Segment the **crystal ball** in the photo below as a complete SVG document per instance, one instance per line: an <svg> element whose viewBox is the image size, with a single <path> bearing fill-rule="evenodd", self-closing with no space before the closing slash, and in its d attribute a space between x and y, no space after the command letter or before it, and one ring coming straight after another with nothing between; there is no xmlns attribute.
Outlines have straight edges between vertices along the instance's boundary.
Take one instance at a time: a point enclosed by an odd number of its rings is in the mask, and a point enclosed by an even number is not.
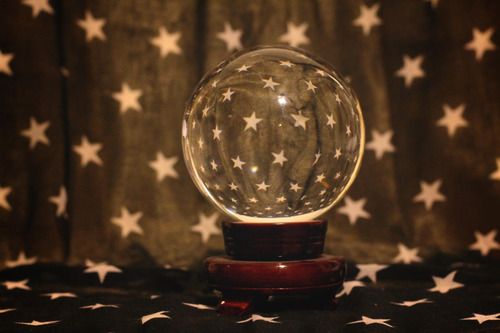
<svg viewBox="0 0 500 333"><path fill-rule="evenodd" d="M237 53L221 63L201 80L188 102L183 119L182 137L184 158L190 174L199 191L222 212L239 221L250 222L282 222L309 221L326 212L340 200L353 182L360 166L364 145L364 125L360 106L356 95L347 83L330 65L300 50L286 47L260 47Z"/></svg>

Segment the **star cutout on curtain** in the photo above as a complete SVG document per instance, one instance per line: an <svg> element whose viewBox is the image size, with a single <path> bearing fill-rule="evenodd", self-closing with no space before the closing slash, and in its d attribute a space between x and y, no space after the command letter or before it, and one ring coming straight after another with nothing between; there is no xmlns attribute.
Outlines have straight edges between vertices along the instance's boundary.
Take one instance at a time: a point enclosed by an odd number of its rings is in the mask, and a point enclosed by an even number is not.
<svg viewBox="0 0 500 333"><path fill-rule="evenodd" d="M198 304L182 302L184 303L181 303L187 306L201 310L216 310L216 308L208 306L203 304Z"/></svg>
<svg viewBox="0 0 500 333"><path fill-rule="evenodd" d="M343 284L343 288L336 296L336 297L340 297L344 295L349 295L352 291L354 288L361 287L365 287L366 285L364 282L356 280L351 280L353 281L345 281Z"/></svg>
<svg viewBox="0 0 500 333"><path fill-rule="evenodd" d="M120 113L123 114L128 110L136 111L139 112L143 110L139 102L139 99L142 95L142 90L138 89L131 89L127 83L122 83L121 91L113 93L112 96L120 105Z"/></svg>
<svg viewBox="0 0 500 333"><path fill-rule="evenodd" d="M290 68L296 65L292 63L288 60L284 61L280 60L280 62L279 60L280 66L284 66Z"/></svg>
<svg viewBox="0 0 500 333"><path fill-rule="evenodd" d="M461 104L454 108L450 107L448 104L444 104L443 107L444 114L442 118L441 118L436 122L437 126L446 127L449 137L453 137L457 129L461 127L468 127L468 122L463 118L463 114L465 110L465 104Z"/></svg>
<svg viewBox="0 0 500 333"><path fill-rule="evenodd" d="M279 41L287 43L293 47L298 47L302 44L306 45L309 44L309 39L306 35L306 31L308 28L308 23L304 23L297 25L291 22L287 22L287 32L279 37Z"/></svg>
<svg viewBox="0 0 500 333"><path fill-rule="evenodd" d="M32 15L36 18L41 12L45 12L48 14L53 14L53 9L49 2L49 0L23 0L22 3L27 6L31 7L32 11Z"/></svg>
<svg viewBox="0 0 500 333"><path fill-rule="evenodd" d="M491 173L489 178L492 180L500 181L500 158L496 158L496 170ZM0 205L1 207L1 203Z"/></svg>
<svg viewBox="0 0 500 333"><path fill-rule="evenodd" d="M238 168L242 170L242 166L247 163L240 160L240 156L239 155L235 158L231 158L231 159L233 163L233 168Z"/></svg>
<svg viewBox="0 0 500 333"><path fill-rule="evenodd" d="M373 150L375 154L377 160L381 159L385 153L395 152L395 148L391 142L393 134L393 130L388 130L383 133L379 132L376 130L372 130L372 140L366 144L366 149Z"/></svg>
<svg viewBox="0 0 500 333"><path fill-rule="evenodd" d="M361 218L369 219L372 216L368 212L364 210L364 206L366 203L366 198L362 198L358 200L351 200L350 196L346 196L344 200L345 204L337 210L338 213L343 214L347 216L351 225L355 225L358 219Z"/></svg>
<svg viewBox="0 0 500 333"><path fill-rule="evenodd" d="M191 231L199 233L201 237L202 243L206 244L212 235L220 235L221 232L217 225L217 221L219 217L219 213L215 212L209 216L207 216L202 213L198 213L199 220L198 224L191 227Z"/></svg>
<svg viewBox="0 0 500 333"><path fill-rule="evenodd" d="M249 68L253 67L251 65L249 66L245 64L243 65L236 69L236 70L238 73L243 72L247 72Z"/></svg>
<svg viewBox="0 0 500 333"><path fill-rule="evenodd" d="M227 101L231 101L231 97L235 92L230 89L232 88L228 88L222 95L223 96L223 100L222 100L223 102Z"/></svg>
<svg viewBox="0 0 500 333"><path fill-rule="evenodd" d="M238 186L235 184L233 183L235 182L231 182L229 185L230 190L236 191L237 189L238 191Z"/></svg>
<svg viewBox="0 0 500 333"><path fill-rule="evenodd" d="M265 84L263 88L269 88L274 91L275 90L274 87L280 85L280 84L273 81L272 77L267 78L269 79L262 79L263 82L265 82Z"/></svg>
<svg viewBox="0 0 500 333"><path fill-rule="evenodd" d="M393 328L394 326L391 325L386 323L392 319L374 319L366 316L362 316L360 320L355 321L347 323L347 325L352 324L362 323L366 325L378 324Z"/></svg>
<svg viewBox="0 0 500 333"><path fill-rule="evenodd" d="M29 279L23 279L25 280L15 281L6 281L2 282L2 285L8 290L20 289L23 290L31 290L31 289L27 284L29 283Z"/></svg>
<svg viewBox="0 0 500 333"><path fill-rule="evenodd" d="M243 118L246 123L244 130L250 129L257 130L257 124L263 120L262 118L257 118L255 112L253 112L250 117L243 117Z"/></svg>
<svg viewBox="0 0 500 333"><path fill-rule="evenodd" d="M399 253L393 260L393 262L398 263L410 264L414 262L421 262L422 258L418 256L418 248L409 248L404 245L405 244L400 243L397 245Z"/></svg>
<svg viewBox="0 0 500 333"><path fill-rule="evenodd" d="M219 140L220 142L220 135L222 131L223 130L218 129L217 124L213 130L212 129L213 133L213 139L215 140Z"/></svg>
<svg viewBox="0 0 500 333"><path fill-rule="evenodd" d="M41 143L46 145L50 144L49 140L46 135L45 132L50 125L49 121L38 123L34 117L30 117L30 128L21 131L21 135L30 139L30 150L34 149L36 147L37 143Z"/></svg>
<svg viewBox="0 0 500 333"><path fill-rule="evenodd" d="M432 276L433 281L434 279L435 286L428 290L434 292L438 292L442 294L448 293L451 290L463 287L465 285L454 281L454 278L457 272L458 271L453 271L443 278L434 276Z"/></svg>
<svg viewBox="0 0 500 333"><path fill-rule="evenodd" d="M174 167L178 160L178 156L165 157L163 153L158 151L156 155L156 160L150 162L149 165L151 168L155 170L156 174L157 182L161 182L165 177L170 177L176 179L178 178L178 174Z"/></svg>
<svg viewBox="0 0 500 333"><path fill-rule="evenodd" d="M8 211L12 210L11 209L11 207L7 199L7 196L12 192L12 188L10 187L4 187L0 186L0 207Z"/></svg>
<svg viewBox="0 0 500 333"><path fill-rule="evenodd" d="M95 18L89 10L86 10L84 19L77 20L77 25L82 28L85 32L86 36L86 41L91 42L94 38L98 40L104 41L106 40L106 36L103 31L103 28L106 23L106 19L101 19Z"/></svg>
<svg viewBox="0 0 500 333"><path fill-rule="evenodd" d="M401 306L406 307L412 307L419 304L434 303L426 298L422 298L424 299L420 299L412 301L394 302L389 302L392 304Z"/></svg>
<svg viewBox="0 0 500 333"><path fill-rule="evenodd" d="M440 194L439 189L442 183L441 178L431 183L428 183L424 181L420 181L421 192L416 195L413 199L414 202L424 202L426 210L431 210L435 202L442 202L446 201L446 197L441 193Z"/></svg>
<svg viewBox="0 0 500 333"><path fill-rule="evenodd" d="M217 38L218 38L223 41L226 45L227 51L230 52L234 50L238 50L243 48L241 41L241 37L243 32L239 29L233 29L230 23L226 22L224 24L224 31L217 33Z"/></svg>
<svg viewBox="0 0 500 333"><path fill-rule="evenodd" d="M324 173L320 173L322 174L317 175L315 181L315 183L322 183L326 177L325 177Z"/></svg>
<svg viewBox="0 0 500 333"><path fill-rule="evenodd" d="M182 53L182 51L178 44L179 40L181 37L181 33L179 32L170 33L166 28L162 26L158 30L158 36L154 37L155 38L150 39L150 43L158 48L159 48L161 58L167 57L170 53L178 55Z"/></svg>
<svg viewBox="0 0 500 333"><path fill-rule="evenodd" d="M338 160L342 154L341 151L341 149L337 148L336 147L335 152L334 158Z"/></svg>
<svg viewBox="0 0 500 333"><path fill-rule="evenodd" d="M81 305L80 309L87 309L94 310L104 308L119 308L119 306L118 305L110 304L106 304L96 303L92 305L82 306Z"/></svg>
<svg viewBox="0 0 500 333"><path fill-rule="evenodd" d="M316 86L309 80L306 81L303 82L305 82L307 86L306 90L308 91L312 91L314 94L317 88L317 86Z"/></svg>
<svg viewBox="0 0 500 333"><path fill-rule="evenodd" d="M267 189L271 186L267 184L263 181L261 183L257 184L256 183L257 189L257 190L266 191L267 191Z"/></svg>
<svg viewBox="0 0 500 333"><path fill-rule="evenodd" d="M6 313L9 312L17 310L14 308L6 308L4 309L0 309L0 314Z"/></svg>
<svg viewBox="0 0 500 333"><path fill-rule="evenodd" d="M305 131L306 127L306 122L310 119L304 116L303 116L301 111L298 111L300 112L296 115L297 114L291 114L292 117L295 121L294 127L302 127Z"/></svg>
<svg viewBox="0 0 500 333"><path fill-rule="evenodd" d="M366 277L368 277L372 282L376 283L377 281L377 273L382 270L388 267L387 265L373 264L359 264L355 266L359 269L359 271L357 275L356 274L355 280L360 280Z"/></svg>
<svg viewBox="0 0 500 333"><path fill-rule="evenodd" d="M278 316L274 317L266 317L256 314L252 314L250 317L244 320L239 321L236 323L244 323L249 322L262 321L270 323L280 323L279 321L275 321L280 318Z"/></svg>
<svg viewBox="0 0 500 333"><path fill-rule="evenodd" d="M377 13L380 7L380 4L376 3L371 6L371 8L361 3L360 10L360 15L353 21L353 25L356 26L361 27L364 35L369 36L371 29L375 26L381 25L382 23L381 19L378 17Z"/></svg>
<svg viewBox="0 0 500 333"><path fill-rule="evenodd" d="M5 262L5 266L9 268L12 268L20 266L31 265L35 264L37 261L37 257L26 257L24 251L20 251L16 260L6 260Z"/></svg>
<svg viewBox="0 0 500 333"><path fill-rule="evenodd" d="M128 235L132 233L136 233L143 236L143 231L139 224L139 220L143 217L143 213L139 211L135 213L131 214L126 207L121 207L121 217L112 217L111 222L121 228L121 236L124 238L128 237Z"/></svg>
<svg viewBox="0 0 500 333"><path fill-rule="evenodd" d="M112 273L122 273L122 270L116 266L110 265L106 262L95 263L91 260L87 259L85 264L87 268L84 271L84 273L96 273L98 276L99 281L101 284L104 283L107 274Z"/></svg>
<svg viewBox="0 0 500 333"><path fill-rule="evenodd" d="M272 154L274 158L274 162L273 160L272 164L278 164L281 166L288 160L285 156L284 154L284 150L280 150L282 151L278 153L272 153Z"/></svg>
<svg viewBox="0 0 500 333"><path fill-rule="evenodd" d="M410 87L415 79L425 77L425 73L422 69L421 66L424 59L424 55L420 55L413 58L407 55L403 55L403 63L404 61L403 67L398 70L395 74L396 76L404 78L404 83L406 87Z"/></svg>
<svg viewBox="0 0 500 333"><path fill-rule="evenodd" d="M218 167L218 164L214 161L216 160L212 160L210 163L210 164L212 168L212 170L217 171Z"/></svg>
<svg viewBox="0 0 500 333"><path fill-rule="evenodd" d="M141 319L141 323L144 324L151 320L156 319L171 319L171 317L166 314L170 312L168 311L160 311L151 314L142 316Z"/></svg>
<svg viewBox="0 0 500 333"><path fill-rule="evenodd" d="M480 252L482 256L487 256L491 250L495 250L500 249L500 243L496 242L495 239L498 231L494 229L487 233L488 234L483 234L476 230L474 233L476 240L476 242L470 245L468 249L481 251Z"/></svg>
<svg viewBox="0 0 500 333"><path fill-rule="evenodd" d="M300 187L298 183L290 183L290 190L295 191L293 192L297 192L301 189L303 188L301 187Z"/></svg>
<svg viewBox="0 0 500 333"><path fill-rule="evenodd" d="M86 136L82 136L81 143L80 145L74 145L73 150L80 156L81 160L81 166L84 167L88 164L92 162L100 166L103 164L102 159L98 156L98 152L102 149L102 144L98 143L93 143L89 142Z"/></svg>
<svg viewBox="0 0 500 333"><path fill-rule="evenodd" d="M494 28L489 28L483 31L477 28L473 28L473 39L466 44L464 49L474 51L475 55L475 59L479 62L481 61L486 51L492 51L496 49L496 45L490 40L494 32Z"/></svg>
<svg viewBox="0 0 500 333"><path fill-rule="evenodd" d="M0 51L0 73L3 73L10 76L11 75L13 74L12 69L11 71L10 63L14 57L14 54L12 53L2 53L1 49Z"/></svg>
<svg viewBox="0 0 500 333"><path fill-rule="evenodd" d="M42 294L42 296L45 296L50 298L50 300L55 300L61 298L77 298L77 295L73 293L69 292L53 292L55 293L50 293Z"/></svg>
<svg viewBox="0 0 500 333"><path fill-rule="evenodd" d="M14 322L17 324L29 326L43 326L55 324L61 322L61 320L47 321L41 321L33 320L30 322Z"/></svg>
<svg viewBox="0 0 500 333"><path fill-rule="evenodd" d="M327 119L327 126L331 126L329 127L334 128L334 126L336 123L335 119L334 121L333 113L329 115L326 115Z"/></svg>
<svg viewBox="0 0 500 333"><path fill-rule="evenodd" d="M490 314L490 315L474 313L472 317L463 318L460 320L474 320L481 324L487 321L496 321L500 320L500 313Z"/></svg>
<svg viewBox="0 0 500 333"><path fill-rule="evenodd" d="M67 192L64 186L61 186L58 195L49 197L49 202L55 204L56 206L56 216L59 217L67 217L67 210L66 212L68 199L67 196Z"/></svg>

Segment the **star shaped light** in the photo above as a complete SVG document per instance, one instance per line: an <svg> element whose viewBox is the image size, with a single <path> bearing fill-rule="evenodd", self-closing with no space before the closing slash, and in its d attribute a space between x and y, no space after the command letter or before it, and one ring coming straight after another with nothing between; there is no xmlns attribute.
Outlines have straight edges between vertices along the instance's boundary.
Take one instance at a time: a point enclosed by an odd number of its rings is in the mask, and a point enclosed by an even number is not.
<svg viewBox="0 0 500 333"><path fill-rule="evenodd" d="M351 280L353 281L345 281L343 284L343 288L336 296L336 297L340 297L344 295L349 295L352 291L354 288L361 287L365 287L366 285L364 282L356 280Z"/></svg>
<svg viewBox="0 0 500 333"><path fill-rule="evenodd" d="M434 303L426 298L422 298L424 299L420 299L412 301L395 302L391 302L391 304L397 305L405 307L412 307L419 304Z"/></svg>
<svg viewBox="0 0 500 333"><path fill-rule="evenodd" d="M333 113L329 115L326 115L327 119L327 126L330 126L332 129L336 123L336 121L334 119Z"/></svg>
<svg viewBox="0 0 500 333"><path fill-rule="evenodd" d="M11 268L17 267L20 266L31 265L37 262L37 257L26 257L24 251L20 251L16 260L6 260L5 265L6 267Z"/></svg>
<svg viewBox="0 0 500 333"><path fill-rule="evenodd" d="M239 321L236 323L244 323L249 322L262 321L270 323L280 323L279 321L275 321L279 318L278 316L274 317L266 317L256 314L252 314L250 317L244 320Z"/></svg>
<svg viewBox="0 0 500 333"><path fill-rule="evenodd" d="M490 40L494 32L494 28L489 28L483 31L477 28L473 28L473 39L466 44L464 49L474 51L475 55L475 59L479 62L481 61L486 51L492 51L496 49L496 45Z"/></svg>
<svg viewBox="0 0 500 333"><path fill-rule="evenodd" d="M144 324L153 319L171 319L171 317L166 314L170 312L168 311L160 311L151 314L145 315L141 317L141 323Z"/></svg>
<svg viewBox="0 0 500 333"><path fill-rule="evenodd" d="M233 29L229 22L225 22L224 25L224 31L217 33L217 38L218 38L223 41L226 45L227 51L230 52L234 50L237 50L242 49L241 37L243 32L239 29Z"/></svg>
<svg viewBox="0 0 500 333"><path fill-rule="evenodd" d="M67 192L64 186L61 186L58 195L49 197L49 202L50 202L56 205L56 216L59 217L67 217L67 210L66 212L68 198L67 197Z"/></svg>
<svg viewBox="0 0 500 333"><path fill-rule="evenodd" d="M274 91L274 87L279 85L279 83L275 82L274 82L272 77L267 78L269 79L262 79L263 82L265 82L264 88L269 88Z"/></svg>
<svg viewBox="0 0 500 333"><path fill-rule="evenodd" d="M82 306L81 305L80 309L87 309L94 310L104 308L119 308L119 306L118 305L110 304L106 304L96 303L92 305Z"/></svg>
<svg viewBox="0 0 500 333"><path fill-rule="evenodd" d="M355 321L347 323L348 325L351 324L362 323L366 325L378 324L393 328L394 326L391 325L387 323L391 319L374 319L366 316L362 316L360 320Z"/></svg>
<svg viewBox="0 0 500 333"><path fill-rule="evenodd" d="M143 217L143 213L139 211L133 214L130 213L126 207L121 207L121 217L112 217L111 222L121 228L121 236L124 238L128 237L129 234L134 232L141 235L144 233L138 222Z"/></svg>
<svg viewBox="0 0 500 333"><path fill-rule="evenodd" d="M250 65L251 66L244 64L243 65L236 69L236 70L238 73L243 72L247 72L249 68L253 67Z"/></svg>
<svg viewBox="0 0 500 333"><path fill-rule="evenodd" d="M3 73L10 76L11 75L13 74L12 69L11 71L10 63L14 57L14 54L12 53L2 53L1 49L0 51L0 73Z"/></svg>
<svg viewBox="0 0 500 333"><path fill-rule="evenodd" d="M253 112L250 117L243 117L243 118L246 123L244 130L251 129L257 130L257 124L263 120L262 118L257 118L255 112Z"/></svg>
<svg viewBox="0 0 500 333"><path fill-rule="evenodd" d="M457 272L458 271L453 271L443 278L440 277L432 276L432 278L434 281L435 285L433 288L429 289L429 291L438 292L442 294L448 293L449 291L454 289L463 287L465 285L454 281L454 278Z"/></svg>
<svg viewBox="0 0 500 333"><path fill-rule="evenodd" d="M98 143L93 143L89 142L86 136L82 136L81 143L80 145L76 145L72 148L76 153L80 155L81 161L81 166L84 167L88 164L92 162L100 166L102 165L102 161L98 154L102 147L102 144Z"/></svg>
<svg viewBox="0 0 500 333"><path fill-rule="evenodd" d="M372 130L372 140L366 144L366 149L372 150L375 152L375 156L377 160L381 159L385 153L395 152L395 147L392 145L391 140L393 135L393 131L389 130L384 133L379 132L376 130Z"/></svg>
<svg viewBox="0 0 500 333"><path fill-rule="evenodd" d="M27 284L29 283L29 279L23 279L25 280L15 281L6 281L2 282L2 285L8 290L20 289L23 290L31 290L31 289Z"/></svg>
<svg viewBox="0 0 500 333"><path fill-rule="evenodd" d="M121 273L122 271L121 269L115 266L107 264L107 262L105 262L95 263L90 260L86 259L86 267L87 267L84 271L84 273L96 273L98 276L99 281L102 285L108 273Z"/></svg>
<svg viewBox="0 0 500 333"><path fill-rule="evenodd" d="M496 170L491 173L489 178L493 180L500 181L500 158L496 158Z"/></svg>
<svg viewBox="0 0 500 333"><path fill-rule="evenodd" d="M166 177L170 177L176 179L178 178L178 174L174 167L178 160L178 156L167 157L159 150L156 155L156 160L149 162L149 166L156 171L157 181L160 182Z"/></svg>
<svg viewBox="0 0 500 333"><path fill-rule="evenodd" d="M160 49L160 56L163 58L172 53L178 55L182 53L182 51L178 44L180 38L182 33L178 32L171 33L163 26L159 28L158 36L154 37L155 38L150 39L150 43Z"/></svg>
<svg viewBox="0 0 500 333"><path fill-rule="evenodd" d="M414 202L424 202L426 210L430 210L435 202L442 202L446 201L446 197L441 193L440 194L439 189L442 183L441 178L431 183L428 183L424 181L420 181L421 192L416 195L413 199Z"/></svg>
<svg viewBox="0 0 500 333"><path fill-rule="evenodd" d="M50 293L42 294L42 296L45 296L50 298L50 300L55 300L61 298L77 298L77 295L73 293L69 292L52 292L54 293Z"/></svg>
<svg viewBox="0 0 500 333"><path fill-rule="evenodd" d="M447 127L447 130L449 137L453 137L457 129L461 127L468 127L468 122L463 118L463 114L465 110L465 104L461 104L454 108L452 108L446 103L443 107L444 114L442 118L441 118L435 123L439 126Z"/></svg>
<svg viewBox="0 0 500 333"><path fill-rule="evenodd" d="M463 318L460 320L475 320L480 324L481 324L487 321L496 321L500 320L500 313L490 314L490 315L474 313L472 317Z"/></svg>
<svg viewBox="0 0 500 333"><path fill-rule="evenodd" d="M291 22L287 22L287 32L280 36L279 40L288 44L293 47L298 47L302 44L309 45L309 39L305 34L308 27L308 23L304 23L297 25Z"/></svg>
<svg viewBox="0 0 500 333"><path fill-rule="evenodd" d="M235 92L230 89L232 88L227 88L227 90L222 94L223 98L223 102L226 101L231 101L231 97L234 93Z"/></svg>
<svg viewBox="0 0 500 333"><path fill-rule="evenodd" d="M213 139L216 140L220 140L220 135L222 132L223 131L219 129L217 125L216 125L214 129L212 130L213 134Z"/></svg>
<svg viewBox="0 0 500 333"><path fill-rule="evenodd" d="M298 114L291 114L292 117L295 121L294 127L301 127L304 129L306 129L306 122L310 119L304 116L303 116L301 111L300 110Z"/></svg>
<svg viewBox="0 0 500 333"><path fill-rule="evenodd" d="M290 190L295 191L293 192L297 192L301 189L302 189L301 185L300 187L298 183L290 183Z"/></svg>
<svg viewBox="0 0 500 333"><path fill-rule="evenodd" d="M235 158L231 158L231 159L233 163L233 168L238 168L242 170L243 165L247 163L240 160L240 156L239 155Z"/></svg>
<svg viewBox="0 0 500 333"><path fill-rule="evenodd" d="M266 191L267 191L267 189L271 186L267 184L266 185L265 181L260 182L262 183L256 184L257 188L257 190Z"/></svg>
<svg viewBox="0 0 500 333"><path fill-rule="evenodd" d="M369 35L372 28L375 26L381 25L382 21L378 16L377 13L380 7L380 4L376 3L371 6L371 8L361 3L360 10L360 15L353 21L353 25L361 27L364 35Z"/></svg>
<svg viewBox="0 0 500 333"><path fill-rule="evenodd" d="M219 213L215 212L209 216L204 215L203 213L199 213L199 223L191 227L191 231L199 233L201 235L201 239L204 244L206 244L212 235L220 235L221 233L220 229L217 226L217 221L219 217Z"/></svg>
<svg viewBox="0 0 500 333"><path fill-rule="evenodd" d="M369 219L372 216L363 208L366 203L366 198L362 198L358 200L352 200L349 195L344 198L345 204L337 210L339 214L343 214L347 216L351 225L355 225L358 219L361 218Z"/></svg>
<svg viewBox="0 0 500 333"><path fill-rule="evenodd" d="M120 105L120 113L123 114L128 110L136 111L138 112L143 111L139 102L139 99L142 95L142 91L139 89L131 89L127 83L122 83L121 91L113 93L112 96Z"/></svg>
<svg viewBox="0 0 500 333"><path fill-rule="evenodd" d="M82 28L85 32L86 36L86 41L89 42L93 40L94 38L100 40L105 41L106 37L103 31L103 28L106 23L106 19L101 19L95 18L89 10L86 10L84 19L77 20L77 25Z"/></svg>
<svg viewBox="0 0 500 333"><path fill-rule="evenodd" d="M355 266L359 269L359 271L355 278L356 280L360 280L366 277L368 277L372 282L376 283L377 281L377 274L379 271L384 269L388 267L387 265L373 264L359 264Z"/></svg>
<svg viewBox="0 0 500 333"><path fill-rule="evenodd" d="M317 88L317 86L316 86L309 80L305 82L307 86L307 90L306 88L307 91L312 91L314 94Z"/></svg>
<svg viewBox="0 0 500 333"><path fill-rule="evenodd" d="M418 256L418 248L409 248L404 245L405 244L400 243L399 242L397 246L399 252L397 256L393 259L393 262L397 263L401 263L408 264L415 262L421 262L422 258Z"/></svg>
<svg viewBox="0 0 500 333"><path fill-rule="evenodd" d="M49 0L23 0L22 3L27 6L31 7L33 17L37 17L41 12L45 12L49 14L53 14L53 9L49 2Z"/></svg>
<svg viewBox="0 0 500 333"><path fill-rule="evenodd" d="M34 149L38 143L43 143L41 144L49 145L49 140L46 135L45 132L50 125L49 121L38 123L34 117L30 117L30 128L21 131L21 135L30 139L30 149Z"/></svg>
<svg viewBox="0 0 500 333"><path fill-rule="evenodd" d="M421 78L425 77L425 73L422 69L421 66L424 59L424 55L420 55L413 58L407 55L403 55L403 63L404 61L403 67L398 70L395 74L399 77L404 77L404 82L406 87L410 87L416 78Z"/></svg>
<svg viewBox="0 0 500 333"><path fill-rule="evenodd" d="M8 211L12 210L11 209L11 207L7 199L7 196L12 192L12 188L10 187L4 187L0 186L0 207Z"/></svg>
<svg viewBox="0 0 500 333"><path fill-rule="evenodd" d="M29 326L43 326L55 324L60 322L60 320L46 321L41 321L33 320L30 322L16 322L16 324L24 325Z"/></svg>
<svg viewBox="0 0 500 333"><path fill-rule="evenodd" d="M476 240L476 242L470 245L468 249L480 251L481 255L484 256L488 255L491 250L500 249L500 243L496 242L495 239L497 234L497 230L492 230L486 234L483 234L476 230L474 233Z"/></svg>
<svg viewBox="0 0 500 333"><path fill-rule="evenodd" d="M273 160L272 164L278 164L281 166L288 160L285 156L284 154L284 150L280 150L282 151L278 153L272 153L272 154L274 158L274 162Z"/></svg>

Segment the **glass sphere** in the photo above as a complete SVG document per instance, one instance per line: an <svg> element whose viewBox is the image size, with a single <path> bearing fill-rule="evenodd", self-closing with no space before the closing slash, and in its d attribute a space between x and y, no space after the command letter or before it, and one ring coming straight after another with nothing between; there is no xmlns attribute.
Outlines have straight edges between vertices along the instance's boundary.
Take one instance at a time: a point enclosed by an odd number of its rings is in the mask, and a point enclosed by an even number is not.
<svg viewBox="0 0 500 333"><path fill-rule="evenodd" d="M286 47L261 47L238 53L221 63L201 80L188 103L183 120L183 146L184 158L192 179L202 194L220 210L236 220L248 222L278 222L309 221L325 212L338 202L353 182L360 166L364 145L364 127L360 105L353 91L340 75L327 64L299 50Z"/></svg>

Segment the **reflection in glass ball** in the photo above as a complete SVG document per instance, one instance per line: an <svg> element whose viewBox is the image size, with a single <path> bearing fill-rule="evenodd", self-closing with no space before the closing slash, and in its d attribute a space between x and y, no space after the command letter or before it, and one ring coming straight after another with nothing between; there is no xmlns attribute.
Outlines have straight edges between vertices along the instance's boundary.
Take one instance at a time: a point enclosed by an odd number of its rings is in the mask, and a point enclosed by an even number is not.
<svg viewBox="0 0 500 333"><path fill-rule="evenodd" d="M189 171L197 187L216 207L236 220L253 222L309 221L330 209L343 195L354 180L360 165L364 144L364 127L360 106L355 94L340 76L328 65L296 49L281 47L261 47L237 54L219 65L202 79L188 103L183 122L183 145L184 157Z"/></svg>

